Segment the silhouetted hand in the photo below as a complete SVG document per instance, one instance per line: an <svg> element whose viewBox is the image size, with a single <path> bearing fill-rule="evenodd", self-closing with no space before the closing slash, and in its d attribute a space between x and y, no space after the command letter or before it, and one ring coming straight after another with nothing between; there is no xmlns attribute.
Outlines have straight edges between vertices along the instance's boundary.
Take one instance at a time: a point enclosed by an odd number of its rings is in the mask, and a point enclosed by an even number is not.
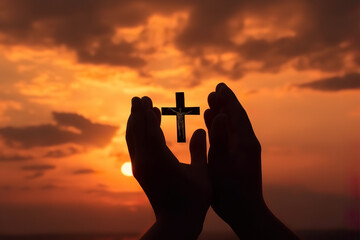
<svg viewBox="0 0 360 240"><path fill-rule="evenodd" d="M207 170L206 145L206 132L199 128L193 135L190 142L191 165L180 163L166 145L163 133L160 127L161 115L158 108L153 108L151 99L147 97L140 98L136 97L132 99L132 107L127 126L126 139L132 163L133 174L145 192L154 210L156 218L156 222L148 232L144 235L142 239L196 239L201 231L206 213L210 205L211 191L211 187Z"/></svg>
<svg viewBox="0 0 360 240"><path fill-rule="evenodd" d="M209 94L208 101L210 108L206 110L204 114L205 122L209 131L210 146L208 160L208 167L213 189L213 196L211 205L215 212L225 221L229 224L241 239L297 239L296 236L271 214L264 201L262 193L261 162L261 146L254 133L249 118L233 92L223 82L216 87L216 91Z"/></svg>

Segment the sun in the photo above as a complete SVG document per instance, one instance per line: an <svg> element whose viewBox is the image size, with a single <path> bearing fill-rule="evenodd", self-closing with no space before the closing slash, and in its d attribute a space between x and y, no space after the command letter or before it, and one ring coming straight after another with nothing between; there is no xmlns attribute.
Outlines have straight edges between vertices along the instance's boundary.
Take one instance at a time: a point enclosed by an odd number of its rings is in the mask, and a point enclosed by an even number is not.
<svg viewBox="0 0 360 240"><path fill-rule="evenodd" d="M126 162L122 165L121 169L121 173L122 171L123 175L128 176L133 176L132 171L132 167L131 162Z"/></svg>

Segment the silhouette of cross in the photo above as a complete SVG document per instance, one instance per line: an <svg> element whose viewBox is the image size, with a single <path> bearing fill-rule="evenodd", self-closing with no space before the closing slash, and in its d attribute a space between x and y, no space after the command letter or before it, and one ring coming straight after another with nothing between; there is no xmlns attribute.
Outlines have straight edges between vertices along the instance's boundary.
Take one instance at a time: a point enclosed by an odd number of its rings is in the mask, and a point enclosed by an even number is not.
<svg viewBox="0 0 360 240"><path fill-rule="evenodd" d="M162 115L176 115L177 125L177 142L186 142L185 127L185 115L200 115L200 107L185 107L184 98L184 93L182 92L176 92L176 107L163 107L162 110Z"/></svg>

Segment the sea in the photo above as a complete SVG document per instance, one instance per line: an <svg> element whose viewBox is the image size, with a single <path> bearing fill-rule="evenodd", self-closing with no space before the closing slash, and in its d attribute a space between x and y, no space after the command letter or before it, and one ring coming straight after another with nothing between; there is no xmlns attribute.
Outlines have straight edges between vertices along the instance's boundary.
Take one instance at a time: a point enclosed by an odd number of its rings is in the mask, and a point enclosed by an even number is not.
<svg viewBox="0 0 360 240"><path fill-rule="evenodd" d="M20 235L0 235L0 240L134 240L139 239L140 235L137 233L107 233L101 234L97 233L95 234L42 234ZM303 240L360 240L360 230L307 230L305 231L296 231L297 235ZM203 233L199 236L198 240L234 240L239 238L234 237L234 234L207 232L209 233Z"/></svg>

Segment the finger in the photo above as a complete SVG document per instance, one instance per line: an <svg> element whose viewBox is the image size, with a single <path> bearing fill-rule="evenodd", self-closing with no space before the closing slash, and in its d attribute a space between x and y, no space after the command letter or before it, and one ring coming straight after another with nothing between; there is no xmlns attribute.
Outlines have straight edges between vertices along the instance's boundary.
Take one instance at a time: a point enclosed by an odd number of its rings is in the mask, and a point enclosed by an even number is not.
<svg viewBox="0 0 360 240"><path fill-rule="evenodd" d="M209 132L211 128L211 127L214 117L213 111L211 109L207 109L206 111L205 109L204 116L205 123L206 125Z"/></svg>
<svg viewBox="0 0 360 240"><path fill-rule="evenodd" d="M220 114L215 117L215 118L211 127L210 134L210 139L209 160L209 165L214 163L215 162L220 160L227 159L228 151L229 134L228 131L228 120L226 115L224 114Z"/></svg>
<svg viewBox="0 0 360 240"><path fill-rule="evenodd" d="M139 97L134 97L133 96L132 101L131 113L133 113L139 110L141 105L141 101Z"/></svg>
<svg viewBox="0 0 360 240"><path fill-rule="evenodd" d="M132 101L131 108L131 113L128 120L127 124L126 133L126 140L128 148L129 153L131 160L134 160L135 158L135 144L134 121L134 117L133 113L134 113L140 110L141 106L141 101L139 97L133 97L131 103Z"/></svg>
<svg viewBox="0 0 360 240"><path fill-rule="evenodd" d="M133 125L133 119L132 115L130 115L127 123L126 136L126 140L129 153L131 160L135 159L135 144L134 140Z"/></svg>
<svg viewBox="0 0 360 240"><path fill-rule="evenodd" d="M161 110L160 112L159 108L155 107L153 107L153 112L154 112L156 117L158 121L158 124L160 127L161 123Z"/></svg>
<svg viewBox="0 0 360 240"><path fill-rule="evenodd" d="M210 108L215 109L217 104L217 101L216 92L211 92L208 96L208 103Z"/></svg>
<svg viewBox="0 0 360 240"><path fill-rule="evenodd" d="M243 111L244 110L233 91L224 83L219 83L216 88L216 93L218 93L217 97L219 102L223 108L224 107L228 109L226 110L239 110ZM226 106L223 105L226 104Z"/></svg>
<svg viewBox="0 0 360 240"><path fill-rule="evenodd" d="M158 120L154 111L152 110L147 110L146 114L147 122L147 141L151 149L149 150L157 150L162 149L165 145L165 140L160 127Z"/></svg>
<svg viewBox="0 0 360 240"><path fill-rule="evenodd" d="M143 161L147 153L147 145L146 138L147 134L146 129L146 111L145 113L143 109L140 109L140 110L132 114L132 118L131 127L132 131L130 132L131 134L132 132L135 145L135 160L138 161Z"/></svg>
<svg viewBox="0 0 360 240"><path fill-rule="evenodd" d="M197 167L205 168L207 165L207 157L206 152L207 154L206 143L206 134L205 130L201 129L197 129L194 133L190 141L190 145L191 163L192 166Z"/></svg>
<svg viewBox="0 0 360 240"><path fill-rule="evenodd" d="M217 86L216 90L218 93L218 99L221 105L221 107L223 111L229 118L233 126L234 126L242 132L242 133L247 134L254 134L253 131L250 121L247 114L245 110L240 103L237 98L233 91L225 84L221 83Z"/></svg>
<svg viewBox="0 0 360 240"><path fill-rule="evenodd" d="M147 111L147 109L151 109L153 108L153 104L151 99L149 97L145 96L141 98L141 103L142 101L143 106Z"/></svg>

